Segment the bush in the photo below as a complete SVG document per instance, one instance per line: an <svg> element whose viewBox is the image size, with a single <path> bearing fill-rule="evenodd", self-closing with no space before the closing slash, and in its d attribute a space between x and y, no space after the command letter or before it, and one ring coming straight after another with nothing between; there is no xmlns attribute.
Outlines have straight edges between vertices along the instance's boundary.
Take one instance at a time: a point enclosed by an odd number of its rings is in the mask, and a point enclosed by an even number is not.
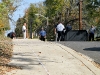
<svg viewBox="0 0 100 75"><path fill-rule="evenodd" d="M3 36L4 35L0 35L0 75L2 75L8 70L10 69L8 68L12 68L7 65L10 61L11 56L12 58L13 45L11 39Z"/></svg>
<svg viewBox="0 0 100 75"><path fill-rule="evenodd" d="M6 64L10 61L7 61L11 58L12 54L12 51L13 45L11 41L11 39L1 36L0 37L0 63L5 64Z"/></svg>

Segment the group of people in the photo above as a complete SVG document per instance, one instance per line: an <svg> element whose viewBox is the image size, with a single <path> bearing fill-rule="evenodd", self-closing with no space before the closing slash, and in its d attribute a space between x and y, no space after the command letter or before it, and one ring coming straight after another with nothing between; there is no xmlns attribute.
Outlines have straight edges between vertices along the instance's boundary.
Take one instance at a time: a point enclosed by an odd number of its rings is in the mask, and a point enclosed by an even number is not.
<svg viewBox="0 0 100 75"><path fill-rule="evenodd" d="M41 27L41 31L39 32L39 36L40 40L45 41L46 36L46 32L43 27L42 29ZM26 27L26 23L25 22L23 26L22 26L23 38L24 39L26 39L26 29L27 31Z"/></svg>
<svg viewBox="0 0 100 75"><path fill-rule="evenodd" d="M60 21L58 24L58 25L55 26L55 29L56 41L64 41L65 37L65 36L67 33L68 32L71 30L72 30L72 26L69 24L66 25L68 26L64 26ZM88 40L90 41L94 41L94 37L96 29L93 25L92 25L88 32L89 38Z"/></svg>
<svg viewBox="0 0 100 75"><path fill-rule="evenodd" d="M66 35L68 31L72 30L72 26L69 24L65 27L60 21L55 27L55 29L56 41L64 41L65 37L65 35Z"/></svg>
<svg viewBox="0 0 100 75"><path fill-rule="evenodd" d="M56 41L64 41L65 36L67 33L68 32L71 30L72 30L72 26L69 24L66 25L68 26L64 26L60 21L55 27L55 28ZM89 32L89 41L92 41L90 40L94 41L94 34L96 30L96 29L92 24L91 29L90 27L88 34ZM43 27L42 29L41 27L41 31L39 32L39 36L40 40L45 41L46 37L46 32ZM25 22L22 28L23 36L24 39L26 39L26 24Z"/></svg>
<svg viewBox="0 0 100 75"><path fill-rule="evenodd" d="M65 27L60 21L57 26L55 28L55 34L57 35L58 33L57 41L64 41L65 34L69 31L72 30L72 26L69 24ZM45 41L46 37L46 32L42 26L40 33L39 31L39 36L40 40ZM23 36L24 39L26 39L26 24L25 22L22 28Z"/></svg>

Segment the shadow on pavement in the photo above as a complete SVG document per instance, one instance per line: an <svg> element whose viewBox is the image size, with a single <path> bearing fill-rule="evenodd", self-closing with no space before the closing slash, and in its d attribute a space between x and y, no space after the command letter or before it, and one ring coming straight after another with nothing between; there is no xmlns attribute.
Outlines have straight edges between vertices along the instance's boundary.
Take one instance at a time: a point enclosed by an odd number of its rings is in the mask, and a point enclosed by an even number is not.
<svg viewBox="0 0 100 75"><path fill-rule="evenodd" d="M86 48L82 50L89 51L100 51L100 47L90 47L92 48Z"/></svg>
<svg viewBox="0 0 100 75"><path fill-rule="evenodd" d="M29 52L29 53L24 53L24 54L23 53L14 53L14 57L11 59L16 62L12 62L10 64L17 67L20 67L21 69L30 69L30 70L33 69L34 67L31 66L38 65L38 66L41 65L41 63L45 63L45 62L48 62L49 63L49 62L56 62L54 60L49 60L50 59L43 56L38 56L38 59L37 59L37 57L32 57L33 53L31 53ZM31 58L30 57L31 56ZM39 59L39 60L38 60Z"/></svg>

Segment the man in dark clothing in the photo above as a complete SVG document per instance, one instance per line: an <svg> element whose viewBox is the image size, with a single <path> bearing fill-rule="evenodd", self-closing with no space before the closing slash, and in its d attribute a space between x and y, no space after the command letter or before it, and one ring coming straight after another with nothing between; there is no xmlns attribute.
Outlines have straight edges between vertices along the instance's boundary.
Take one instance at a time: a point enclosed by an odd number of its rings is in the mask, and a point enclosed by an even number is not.
<svg viewBox="0 0 100 75"><path fill-rule="evenodd" d="M94 34L96 30L94 26L92 25L90 29L89 30L89 41L92 41L90 40L94 41Z"/></svg>
<svg viewBox="0 0 100 75"><path fill-rule="evenodd" d="M72 31L72 27L69 23L66 27L66 32L70 31L71 29Z"/></svg>
<svg viewBox="0 0 100 75"><path fill-rule="evenodd" d="M40 38L41 41L45 41L46 36L46 32L42 27L42 29L39 34Z"/></svg>
<svg viewBox="0 0 100 75"><path fill-rule="evenodd" d="M66 30L64 34L66 38L68 37L66 37L68 32L71 30L72 30L72 26L70 24L67 24L66 28L65 26L65 30Z"/></svg>
<svg viewBox="0 0 100 75"><path fill-rule="evenodd" d="M13 32L9 32L11 33L8 33L7 37L12 38L10 39L14 39L16 36L17 35Z"/></svg>

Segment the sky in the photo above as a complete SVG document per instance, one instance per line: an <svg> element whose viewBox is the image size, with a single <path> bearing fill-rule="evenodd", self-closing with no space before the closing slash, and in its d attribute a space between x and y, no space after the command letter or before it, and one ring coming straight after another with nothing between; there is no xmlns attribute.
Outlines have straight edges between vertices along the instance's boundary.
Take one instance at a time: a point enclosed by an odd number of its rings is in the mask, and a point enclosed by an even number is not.
<svg viewBox="0 0 100 75"><path fill-rule="evenodd" d="M14 17L13 17L15 21L20 17L24 17L23 16L25 12L25 8L26 9L29 7L30 3L36 3L41 2L46 0L22 0L21 5L22 6L19 6L18 10L14 13Z"/></svg>
<svg viewBox="0 0 100 75"><path fill-rule="evenodd" d="M30 3L38 3L46 0L22 0L21 5L17 8L16 13L15 11L13 16L14 17L12 17L15 22L18 20L18 18L19 18L23 17L25 13L25 9L27 9L30 5ZM15 27L15 23L14 24L10 23L11 24L10 28L11 26L11 29L5 32L7 33L4 35L6 35L10 32L14 31ZM0 1L1 1L2 0L0 0Z"/></svg>

